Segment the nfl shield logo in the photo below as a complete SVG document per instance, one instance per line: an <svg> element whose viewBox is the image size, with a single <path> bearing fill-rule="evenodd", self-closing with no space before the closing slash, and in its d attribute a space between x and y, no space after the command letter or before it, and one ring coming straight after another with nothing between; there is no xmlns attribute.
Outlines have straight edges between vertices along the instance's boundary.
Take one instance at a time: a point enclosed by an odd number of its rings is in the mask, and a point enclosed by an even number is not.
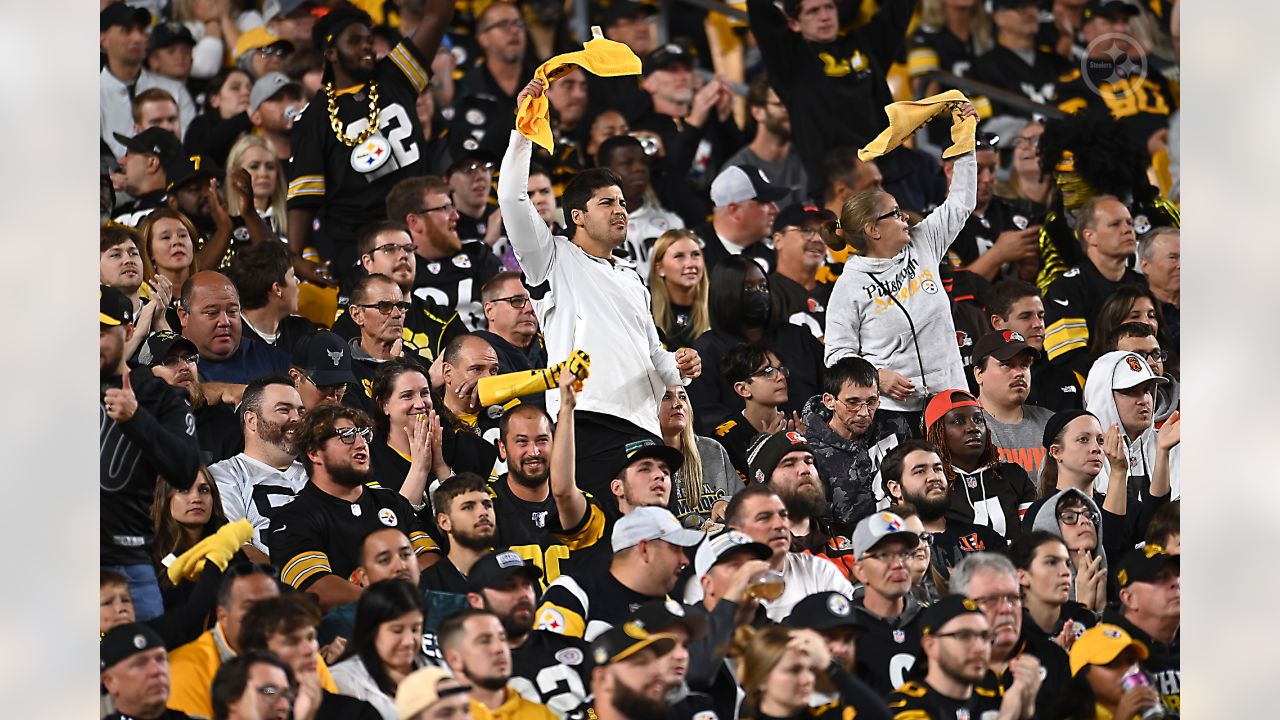
<svg viewBox="0 0 1280 720"><path fill-rule="evenodd" d="M893 640L897 643L901 644L905 642L905 632L901 629L894 629L892 633Z"/></svg>

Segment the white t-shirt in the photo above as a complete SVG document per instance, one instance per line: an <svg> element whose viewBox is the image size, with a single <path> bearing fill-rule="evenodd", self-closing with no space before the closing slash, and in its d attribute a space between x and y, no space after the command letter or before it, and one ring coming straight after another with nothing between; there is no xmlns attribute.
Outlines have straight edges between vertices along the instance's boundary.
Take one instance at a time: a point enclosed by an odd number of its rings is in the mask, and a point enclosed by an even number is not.
<svg viewBox="0 0 1280 720"><path fill-rule="evenodd" d="M762 601L769 619L775 622L783 622L797 603L812 594L829 591L839 592L852 600L854 588L832 561L809 554L792 552L787 554L784 560L783 574L785 586L783 594L775 601ZM684 602L690 605L700 603L704 597L701 585L695 577L686 584Z"/></svg>

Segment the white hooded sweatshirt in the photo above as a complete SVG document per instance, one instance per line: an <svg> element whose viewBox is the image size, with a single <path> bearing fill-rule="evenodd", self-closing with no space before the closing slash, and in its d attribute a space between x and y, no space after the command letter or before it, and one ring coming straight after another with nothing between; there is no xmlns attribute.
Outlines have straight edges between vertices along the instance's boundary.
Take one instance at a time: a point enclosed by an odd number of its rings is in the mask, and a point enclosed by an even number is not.
<svg viewBox="0 0 1280 720"><path fill-rule="evenodd" d="M845 356L861 356L878 369L888 369L906 376L917 389L902 402L882 395L881 408L909 412L922 410L927 392L966 387L949 301L939 276L939 264L976 206L977 164L972 152L956 159L949 193L945 202L909 231L910 241L894 258L870 258L857 254L850 255L832 291L826 320L825 363L828 368Z"/></svg>
<svg viewBox="0 0 1280 720"><path fill-rule="evenodd" d="M1128 364L1134 358L1150 374L1149 366L1144 358L1132 352L1114 351L1100 356L1091 367L1086 380L1084 402L1085 409L1097 416L1104 432L1114 423L1120 423L1123 428L1112 390L1113 378L1123 363ZM1129 478L1150 477L1154 471L1157 452L1157 432L1154 426L1155 408L1153 400L1152 413L1152 424L1136 438L1131 440L1125 435L1125 443L1129 458ZM1178 500L1180 496L1179 469L1180 444L1172 448L1169 454L1171 495L1170 500ZM1102 470L1096 478L1094 486L1097 492L1106 495L1110 472L1110 462L1104 457Z"/></svg>

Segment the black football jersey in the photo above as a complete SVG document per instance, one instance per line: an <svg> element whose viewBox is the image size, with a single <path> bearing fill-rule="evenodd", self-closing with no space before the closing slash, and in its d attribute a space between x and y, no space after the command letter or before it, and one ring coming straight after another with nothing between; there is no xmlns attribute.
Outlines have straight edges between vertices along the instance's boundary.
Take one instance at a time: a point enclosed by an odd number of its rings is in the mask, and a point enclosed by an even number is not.
<svg viewBox="0 0 1280 720"><path fill-rule="evenodd" d="M456 313L469 330L480 330L487 329L481 298L481 287L503 269L500 262L487 245L482 242L463 242L462 251L449 259L431 260L419 257L417 263L413 294L418 297L433 300L437 305Z"/></svg>
<svg viewBox="0 0 1280 720"><path fill-rule="evenodd" d="M422 58L414 43L405 40L376 64L372 81L377 86L378 130L389 145L391 156L382 166L371 172L360 172L352 167L353 148L339 140L331 126L326 95L323 89L316 94L295 125L291 136L293 155L288 164L288 208L321 208L321 230L336 241L354 243L360 227L385 218L385 194L401 179L426 173L423 129L416 112L417 98L428 84L430 60ZM369 126L370 108L369 84L351 92L338 91L337 113L347 137L357 136Z"/></svg>
<svg viewBox="0 0 1280 720"><path fill-rule="evenodd" d="M919 607L910 595L907 599L908 606L902 615L895 618L881 618L866 610L860 596L855 598L855 606L867 627L859 634L854 673L880 695L885 695L906 681L907 675L914 665L916 656L920 649Z"/></svg>
<svg viewBox="0 0 1280 720"><path fill-rule="evenodd" d="M527 699L545 705L561 718L585 702L588 696L591 668L588 643L580 639L546 631L534 630L520 647L512 648L512 671L508 685Z"/></svg>
<svg viewBox="0 0 1280 720"><path fill-rule="evenodd" d="M994 717L999 713L1000 699L977 687L968 700L954 699L943 695L923 681L911 681L900 686L889 695L889 709L894 720L981 720L988 717Z"/></svg>
<svg viewBox="0 0 1280 720"><path fill-rule="evenodd" d="M498 535L497 545L507 547L544 570L543 587L557 579L565 569L562 564L570 558L574 551L583 551L607 539L605 532L605 516L602 510L589 499L587 512L576 527L565 529L561 527L558 510L550 494L544 502L529 502L516 497L508 487L508 475L504 474L489 481L489 492L494 501L494 510Z"/></svg>

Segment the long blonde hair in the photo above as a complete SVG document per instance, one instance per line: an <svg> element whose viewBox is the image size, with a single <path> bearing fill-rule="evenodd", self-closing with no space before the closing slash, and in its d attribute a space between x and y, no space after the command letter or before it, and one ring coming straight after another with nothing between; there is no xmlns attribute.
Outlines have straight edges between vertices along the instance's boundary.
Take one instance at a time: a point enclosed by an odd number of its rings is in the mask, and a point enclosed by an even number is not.
<svg viewBox="0 0 1280 720"><path fill-rule="evenodd" d="M287 235L287 213L286 204L287 190L284 176L285 172L283 165L276 157L275 150L267 139L259 135L245 134L238 139L229 152L223 189L227 200L229 214L233 216L243 216L243 209L239 207L239 196L233 189L231 179L234 171L241 166L245 154L251 147L258 147L266 150L277 163L276 183L272 191L269 214L275 231L282 236ZM256 213L256 207L251 209Z"/></svg>
<svg viewBox="0 0 1280 720"><path fill-rule="evenodd" d="M693 408L687 398L684 402L686 409L687 423L679 435L681 445L680 450L684 459L681 469L675 474L673 481L681 482L684 489L685 498L691 512L696 512L701 497L704 478L701 455L696 443L697 438L694 428L694 421Z"/></svg>
<svg viewBox="0 0 1280 720"><path fill-rule="evenodd" d="M783 658L794 632L793 628L781 625L769 625L759 629L746 624L735 629L727 655L738 660L740 685L745 692L747 701L758 710L768 676Z"/></svg>
<svg viewBox="0 0 1280 720"><path fill-rule="evenodd" d="M984 53L993 47L993 23L985 7L985 3L980 0L975 0L973 7L969 25L971 35L975 49L975 55ZM946 27L946 21L945 0L922 0L920 7L920 24L932 28L941 28ZM941 68L949 72L949 68Z"/></svg>
<svg viewBox="0 0 1280 720"><path fill-rule="evenodd" d="M671 308L671 300L664 281L658 274L658 267L669 248L679 240L688 239L698 244L698 236L686 229L671 229L661 234L655 242L650 259L650 274L651 306L656 325L668 334L674 329L675 318ZM704 268L695 291L694 301L691 310L690 324L692 329L691 338L695 339L710 329L710 323L708 305L708 291L709 285L708 274L704 261Z"/></svg>
<svg viewBox="0 0 1280 720"><path fill-rule="evenodd" d="M874 222L879 214L878 207L880 199L887 194L883 190L871 189L852 194L842 205L839 221L826 223L821 230L824 241L833 250L841 250L847 245L852 247L858 254L866 254L868 247L868 240L863 231L863 227Z"/></svg>

